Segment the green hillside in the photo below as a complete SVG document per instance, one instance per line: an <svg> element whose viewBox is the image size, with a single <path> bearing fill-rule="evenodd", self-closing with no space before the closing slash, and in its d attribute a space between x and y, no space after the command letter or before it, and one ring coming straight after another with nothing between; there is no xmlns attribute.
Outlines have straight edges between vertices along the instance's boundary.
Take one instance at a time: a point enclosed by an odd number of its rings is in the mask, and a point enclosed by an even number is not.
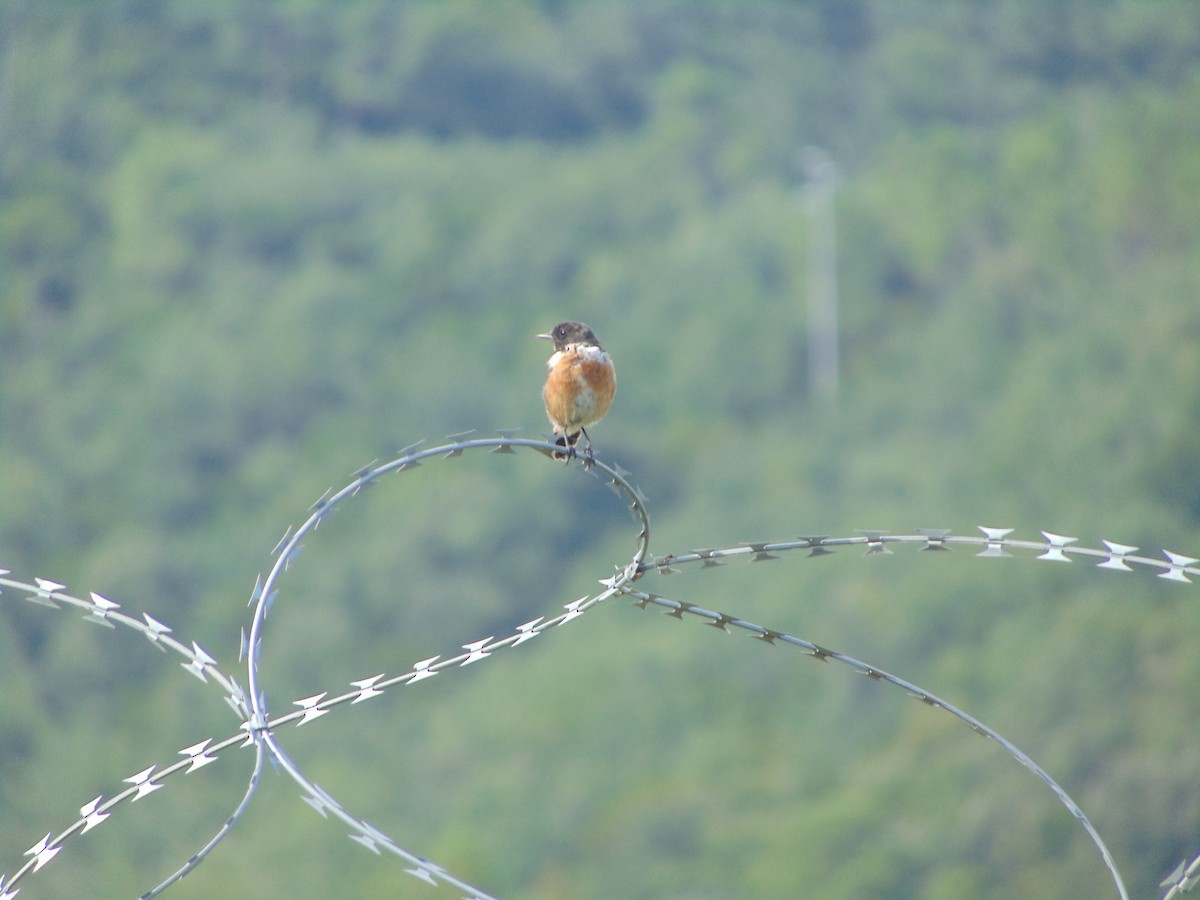
<svg viewBox="0 0 1200 900"><path fill-rule="evenodd" d="M252 588L284 531L362 465L460 431L546 433L540 392L548 346L532 336L567 318L589 322L616 360L620 388L611 414L590 431L600 458L624 467L648 497L654 555L876 529L1011 527L1028 540L1052 533L1188 554L1200 549L1200 9L1188 2L512 2L0 0L0 566L18 579L48 578L152 615L235 671ZM840 667L614 600L532 643L279 735L310 777L405 847L502 898L1094 898L1116 893L1082 827L1028 770L948 716ZM638 586L839 649L944 696L1013 741L1065 787L1097 827L1135 897L1159 897L1159 881L1200 851L1198 590L1135 573L907 548L863 559L859 550L645 576ZM601 482L535 454L470 453L384 479L320 527L284 578L262 655L272 710L554 615L630 559L637 526ZM180 748L239 729L226 703L135 634L109 631L3 592L0 617L0 873L17 871L28 848L147 766L174 763ZM229 838L170 897L450 897L346 838L269 765L254 801ZM137 896L202 847L240 801L253 754L231 749L216 763L121 811L20 884L24 897ZM817 146L834 161L841 370L836 401L815 398L808 374L809 224L802 150Z"/></svg>

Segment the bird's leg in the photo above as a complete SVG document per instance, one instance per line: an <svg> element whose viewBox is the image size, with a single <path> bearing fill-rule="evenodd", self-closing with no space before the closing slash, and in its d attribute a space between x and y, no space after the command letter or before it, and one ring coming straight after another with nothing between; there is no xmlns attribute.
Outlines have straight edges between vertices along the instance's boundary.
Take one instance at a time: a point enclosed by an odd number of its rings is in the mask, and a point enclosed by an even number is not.
<svg viewBox="0 0 1200 900"><path fill-rule="evenodd" d="M581 427L580 433L587 442L583 454L583 465L584 469L591 468L594 463L594 455L591 440L585 429Z"/></svg>

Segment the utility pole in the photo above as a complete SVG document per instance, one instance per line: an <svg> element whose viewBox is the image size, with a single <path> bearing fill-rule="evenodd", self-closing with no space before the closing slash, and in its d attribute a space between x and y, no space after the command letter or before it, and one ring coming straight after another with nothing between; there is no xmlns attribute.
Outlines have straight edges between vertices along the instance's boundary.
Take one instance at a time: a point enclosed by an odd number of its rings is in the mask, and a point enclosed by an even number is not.
<svg viewBox="0 0 1200 900"><path fill-rule="evenodd" d="M839 372L837 274L834 205L837 176L835 163L826 152L815 146L807 146L801 151L799 160L806 180L803 190L804 207L808 221L809 266L808 271L808 372L810 397L817 403L830 405L837 400Z"/></svg>

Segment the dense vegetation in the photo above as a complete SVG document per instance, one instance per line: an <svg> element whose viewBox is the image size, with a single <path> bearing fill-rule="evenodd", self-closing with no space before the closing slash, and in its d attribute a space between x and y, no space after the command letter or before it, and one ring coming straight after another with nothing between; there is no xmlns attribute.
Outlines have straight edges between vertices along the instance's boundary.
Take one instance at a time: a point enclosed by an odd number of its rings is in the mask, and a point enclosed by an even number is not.
<svg viewBox="0 0 1200 900"><path fill-rule="evenodd" d="M652 501L654 552L874 528L1010 526L1189 552L1200 547L1200 10L1192 3L690 2L257 2L0 0L0 564L21 577L45 576L149 612L235 668L246 597L284 527L363 462L463 429L545 431L539 392L547 346L531 337L566 317L590 322L617 360L621 389L612 414L592 431L599 454L630 469ZM893 691L789 653L616 604L523 649L285 735L287 745L323 785L409 848L506 897L1108 897L1105 870L1078 825L1028 773L963 727ZM1074 565L899 552L890 557L789 560L660 578L650 589L748 617L865 658L947 696L1022 746L1075 796L1109 843L1134 896L1147 897L1179 860L1200 850L1200 660L1196 589ZM598 483L529 454L437 462L388 482L329 524L300 559L270 624L267 671L274 707L507 630L592 590L633 547L629 520ZM144 643L5 596L0 609L0 871L97 793L187 745L237 728L220 699ZM247 820L175 896L439 896L314 814L271 773ZM129 896L149 887L202 845L238 801L249 758L232 757L153 795L75 843L24 888L27 896ZM806 227L798 151L811 144L836 159L843 371L835 406L810 401L806 383Z"/></svg>

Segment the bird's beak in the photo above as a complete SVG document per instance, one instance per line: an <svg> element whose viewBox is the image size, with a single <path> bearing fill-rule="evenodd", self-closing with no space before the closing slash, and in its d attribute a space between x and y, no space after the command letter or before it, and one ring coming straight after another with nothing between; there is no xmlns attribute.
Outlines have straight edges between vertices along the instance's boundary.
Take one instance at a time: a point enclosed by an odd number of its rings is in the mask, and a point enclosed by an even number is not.
<svg viewBox="0 0 1200 900"><path fill-rule="evenodd" d="M536 337L540 339L553 340L553 335L549 333L545 333L543 334L537 334Z"/></svg>

